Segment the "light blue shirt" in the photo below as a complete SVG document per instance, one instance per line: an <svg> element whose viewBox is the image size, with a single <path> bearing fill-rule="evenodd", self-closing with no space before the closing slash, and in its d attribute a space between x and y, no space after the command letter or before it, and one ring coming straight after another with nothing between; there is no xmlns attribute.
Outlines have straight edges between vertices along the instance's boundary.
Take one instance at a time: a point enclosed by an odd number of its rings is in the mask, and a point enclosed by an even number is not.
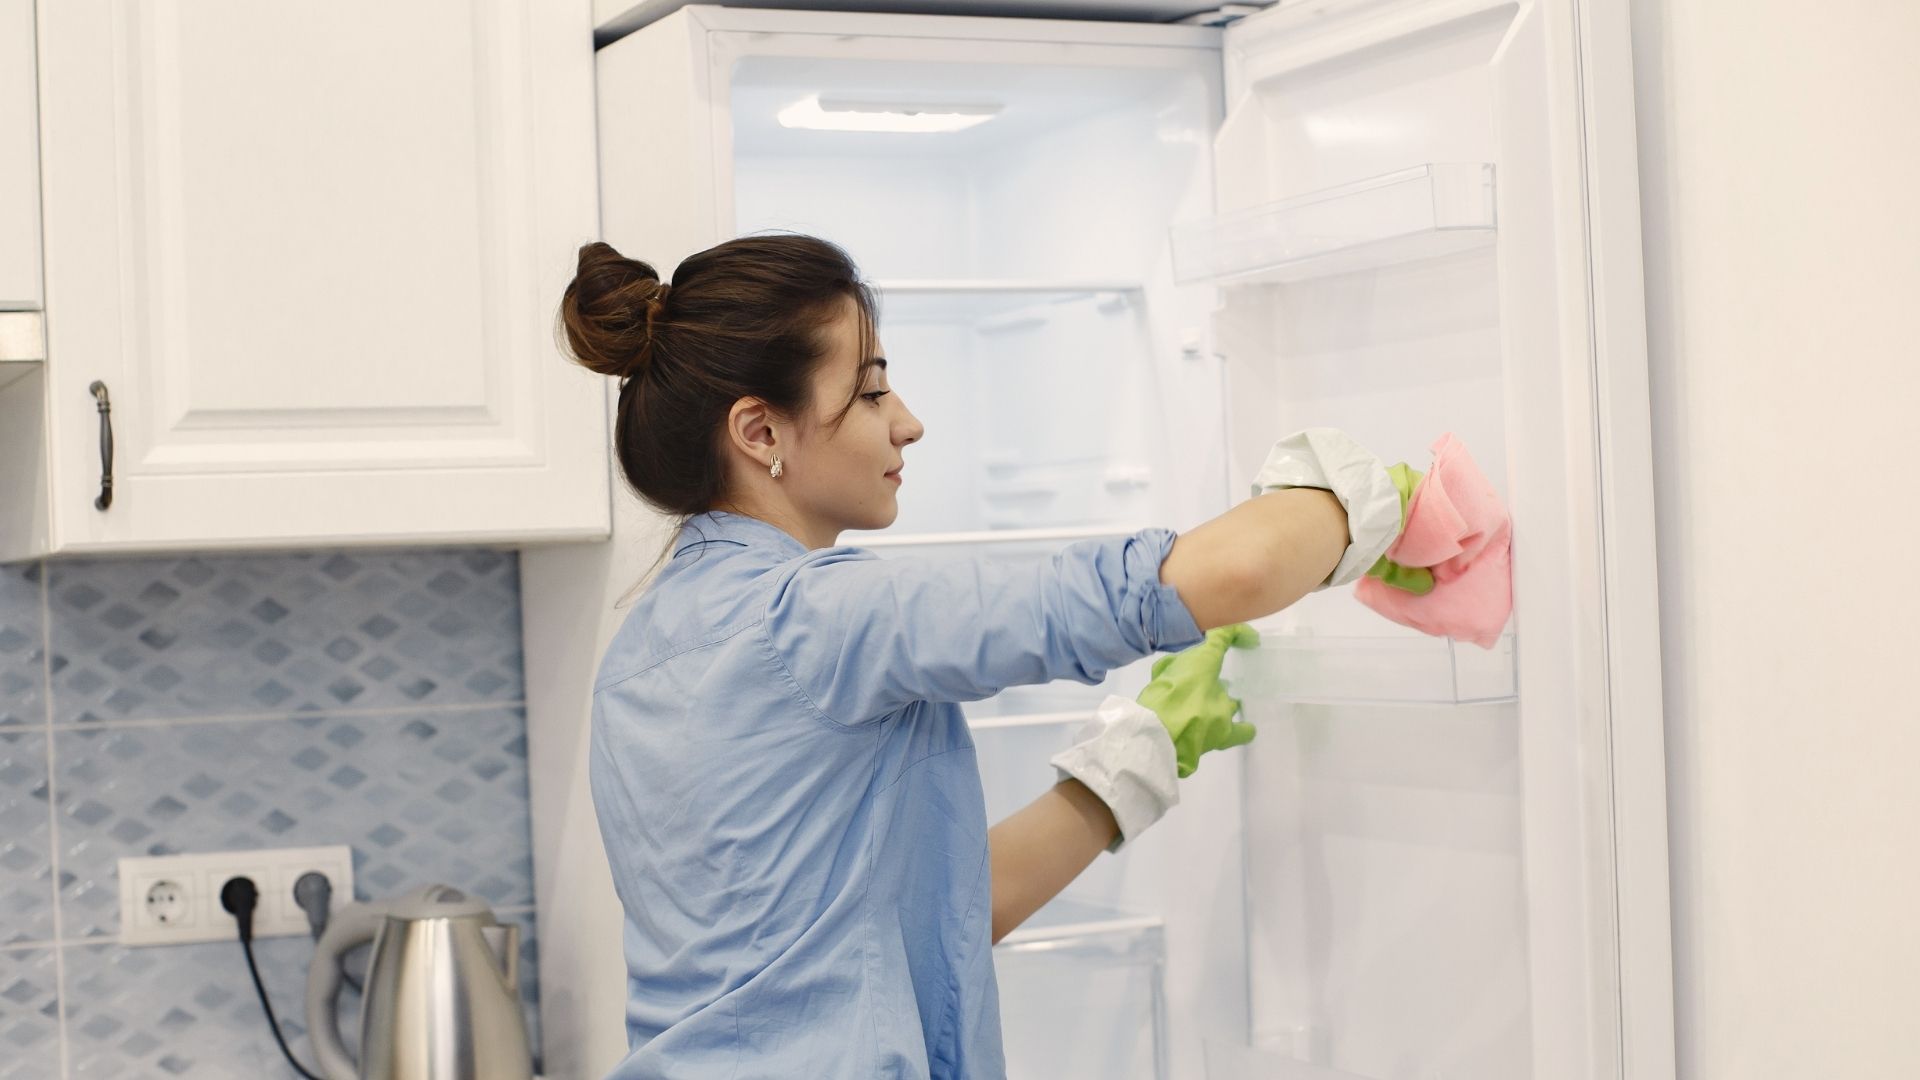
<svg viewBox="0 0 1920 1080"><path fill-rule="evenodd" d="M885 558L851 546L811 550L784 532L752 518L717 512L690 520L661 574L637 602L604 655L594 693L591 787L625 921L630 1053L612 1077L735 1080L1001 1077L1005 1071L991 949L991 886L982 791L971 736L957 702L986 698L1006 687L1068 678L1089 684L1155 650L1187 647L1202 636L1177 594L1158 577L1174 535L1164 529L1073 545L1041 562Z"/></svg>

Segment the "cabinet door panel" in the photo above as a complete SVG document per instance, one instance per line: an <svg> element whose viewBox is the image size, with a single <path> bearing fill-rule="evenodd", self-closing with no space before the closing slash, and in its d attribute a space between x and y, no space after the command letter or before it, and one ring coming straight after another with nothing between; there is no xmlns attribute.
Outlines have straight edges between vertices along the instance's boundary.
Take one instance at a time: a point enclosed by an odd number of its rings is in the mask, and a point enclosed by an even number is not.
<svg viewBox="0 0 1920 1080"><path fill-rule="evenodd" d="M41 298L39 225L38 160L36 148L36 109L34 15L34 0L0 0L0 311L37 309Z"/></svg>
<svg viewBox="0 0 1920 1080"><path fill-rule="evenodd" d="M299 5L220 0L138 3L84 0L47 11L48 296L57 546L71 548L603 535L608 526L603 384L557 354L550 321L577 246L595 233L590 44L584 4L449 0L396 6L364 2ZM97 511L99 419L88 387L104 381L112 400L115 488L112 507Z"/></svg>

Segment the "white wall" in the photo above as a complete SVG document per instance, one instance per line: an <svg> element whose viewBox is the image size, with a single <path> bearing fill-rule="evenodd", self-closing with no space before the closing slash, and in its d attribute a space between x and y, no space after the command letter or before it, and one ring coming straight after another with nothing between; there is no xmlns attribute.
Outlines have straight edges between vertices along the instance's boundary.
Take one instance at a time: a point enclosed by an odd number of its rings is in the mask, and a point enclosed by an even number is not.
<svg viewBox="0 0 1920 1080"><path fill-rule="evenodd" d="M1900 0L1633 0L1652 387L1669 767L1679 1073L1683 1080L1920 1077L1920 649L1908 563L1920 519L1914 440L1920 421L1920 7Z"/></svg>

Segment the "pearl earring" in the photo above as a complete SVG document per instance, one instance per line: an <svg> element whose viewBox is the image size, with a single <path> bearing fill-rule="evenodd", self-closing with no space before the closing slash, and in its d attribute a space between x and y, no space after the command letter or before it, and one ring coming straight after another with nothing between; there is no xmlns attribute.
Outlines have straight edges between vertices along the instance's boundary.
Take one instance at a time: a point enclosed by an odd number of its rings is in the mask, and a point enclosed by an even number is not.
<svg viewBox="0 0 1920 1080"><path fill-rule="evenodd" d="M779 456L775 454L770 470L770 476L776 479L782 476L783 472L783 466Z"/></svg>

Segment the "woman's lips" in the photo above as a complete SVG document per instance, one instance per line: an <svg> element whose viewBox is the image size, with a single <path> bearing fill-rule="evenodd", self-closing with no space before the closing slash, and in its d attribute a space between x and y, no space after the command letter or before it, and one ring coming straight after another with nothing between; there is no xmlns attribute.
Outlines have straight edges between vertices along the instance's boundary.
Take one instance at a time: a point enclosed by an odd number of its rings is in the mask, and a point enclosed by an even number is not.
<svg viewBox="0 0 1920 1080"><path fill-rule="evenodd" d="M897 469L889 471L883 475L897 484L902 483L902 473L903 466Z"/></svg>

